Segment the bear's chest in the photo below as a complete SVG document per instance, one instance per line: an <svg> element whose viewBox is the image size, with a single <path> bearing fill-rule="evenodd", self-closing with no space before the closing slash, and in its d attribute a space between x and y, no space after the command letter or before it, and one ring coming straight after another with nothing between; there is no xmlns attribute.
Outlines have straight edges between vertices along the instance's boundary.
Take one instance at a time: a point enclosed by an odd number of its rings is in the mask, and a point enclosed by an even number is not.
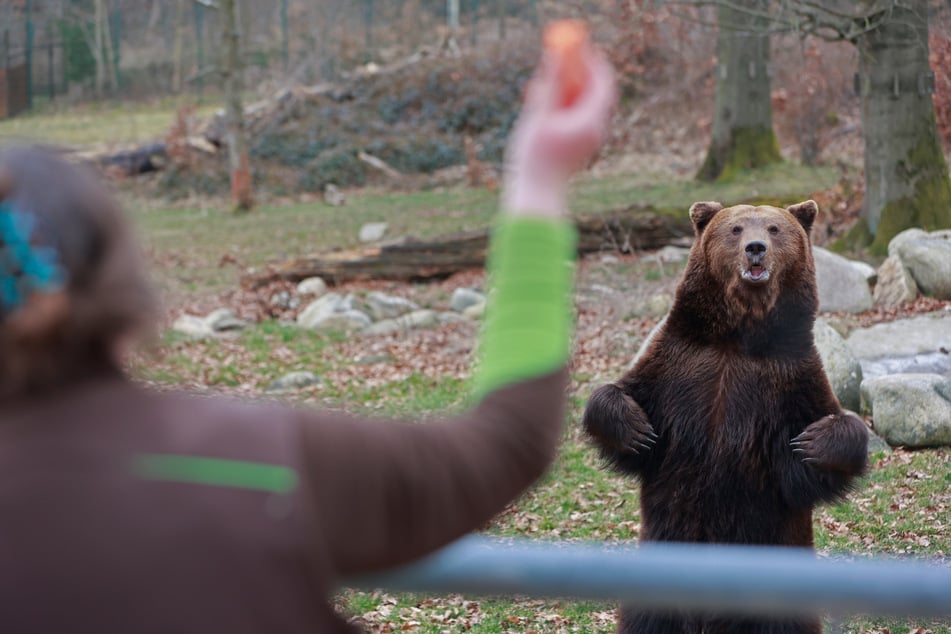
<svg viewBox="0 0 951 634"><path fill-rule="evenodd" d="M800 381L798 366L784 359L727 353L713 349L698 348L691 351L690 362L672 355L658 366L647 389L652 395L642 399L634 398L643 406L647 403L645 411L673 458L693 461L699 467L709 461L736 465L739 470L746 468L758 470L773 452L785 446L794 429L805 426L800 403L795 402L796 390L791 388Z"/></svg>

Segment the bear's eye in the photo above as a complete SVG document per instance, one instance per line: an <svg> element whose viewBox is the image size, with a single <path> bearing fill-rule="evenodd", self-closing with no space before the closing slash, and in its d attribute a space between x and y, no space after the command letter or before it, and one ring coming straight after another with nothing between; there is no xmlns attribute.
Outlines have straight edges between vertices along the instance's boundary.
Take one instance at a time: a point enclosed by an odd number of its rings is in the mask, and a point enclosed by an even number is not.
<svg viewBox="0 0 951 634"><path fill-rule="evenodd" d="M734 235L738 235L742 233L742 227L740 226L735 226L732 228L732 232Z"/></svg>
<svg viewBox="0 0 951 634"><path fill-rule="evenodd" d="M777 235L779 232L779 228L776 226L771 226L768 228L768 232L772 235Z"/></svg>

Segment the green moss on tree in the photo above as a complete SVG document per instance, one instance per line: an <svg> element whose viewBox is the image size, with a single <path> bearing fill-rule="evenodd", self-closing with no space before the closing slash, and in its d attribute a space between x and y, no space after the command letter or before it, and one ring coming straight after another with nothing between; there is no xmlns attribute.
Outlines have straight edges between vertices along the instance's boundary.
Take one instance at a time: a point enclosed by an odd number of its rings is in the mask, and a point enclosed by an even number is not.
<svg viewBox="0 0 951 634"><path fill-rule="evenodd" d="M951 227L951 180L946 162L938 141L932 134L923 139L910 151L906 160L899 164L900 173L914 183L914 192L912 196L889 202L882 210L878 227L869 249L872 254L881 255L886 253L888 245L892 238L905 229L916 227L929 231Z"/></svg>
<svg viewBox="0 0 951 634"><path fill-rule="evenodd" d="M775 135L771 128L757 127L753 128L738 128L733 130L730 144L719 147L712 143L706 158L697 175L698 180L725 182L731 180L740 172L762 167L782 161Z"/></svg>
<svg viewBox="0 0 951 634"><path fill-rule="evenodd" d="M852 228L828 247L831 251L842 254L847 253L856 253L864 250L871 244L873 237L864 218L859 218Z"/></svg>

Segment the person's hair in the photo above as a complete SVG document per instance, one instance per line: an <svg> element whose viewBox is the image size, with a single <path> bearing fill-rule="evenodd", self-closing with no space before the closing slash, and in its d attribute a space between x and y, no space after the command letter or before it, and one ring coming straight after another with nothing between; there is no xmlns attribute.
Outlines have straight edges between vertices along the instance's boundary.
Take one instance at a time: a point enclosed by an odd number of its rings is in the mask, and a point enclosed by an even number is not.
<svg viewBox="0 0 951 634"><path fill-rule="evenodd" d="M56 273L56 279L47 289L36 283L22 283L22 261L0 267L0 281L7 288L21 289L12 305L8 297L0 316L0 400L35 393L97 375L120 371L116 348L124 338L148 332L157 306L132 230L115 198L92 169L66 161L52 150L36 147L18 147L0 151L0 203L4 214L28 220L30 230L25 239L30 252L42 253ZM18 226L7 218L8 227ZM10 260L11 248L4 255Z"/></svg>

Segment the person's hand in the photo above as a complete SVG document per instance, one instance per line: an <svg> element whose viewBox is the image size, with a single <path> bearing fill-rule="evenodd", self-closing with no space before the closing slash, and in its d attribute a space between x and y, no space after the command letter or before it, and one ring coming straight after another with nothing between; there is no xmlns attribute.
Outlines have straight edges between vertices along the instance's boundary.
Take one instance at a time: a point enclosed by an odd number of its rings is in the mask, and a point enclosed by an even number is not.
<svg viewBox="0 0 951 634"><path fill-rule="evenodd" d="M502 197L503 210L509 213L556 217L565 214L568 182L571 175L585 167L598 150L605 136L616 94L614 70L600 53L592 49L586 49L583 54L588 73L585 88L570 106L561 105L557 57L547 52L527 88L525 103L508 143Z"/></svg>

